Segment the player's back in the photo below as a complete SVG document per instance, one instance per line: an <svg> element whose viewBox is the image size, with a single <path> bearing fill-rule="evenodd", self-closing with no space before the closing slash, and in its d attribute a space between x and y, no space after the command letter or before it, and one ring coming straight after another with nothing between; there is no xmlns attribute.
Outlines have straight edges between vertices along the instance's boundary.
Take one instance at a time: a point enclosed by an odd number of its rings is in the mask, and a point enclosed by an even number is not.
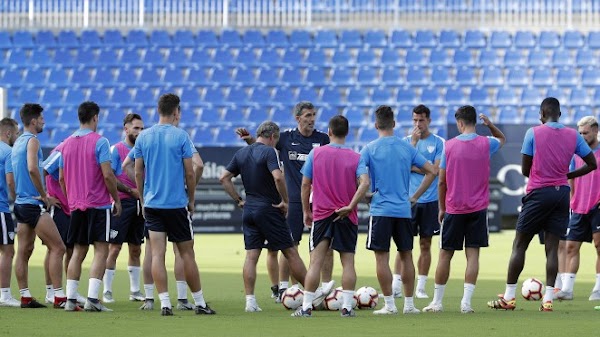
<svg viewBox="0 0 600 337"><path fill-rule="evenodd" d="M18 137L13 146L11 157L16 188L16 204L27 204L40 205L42 202L33 198L39 197L39 194L30 178L29 171L27 164L27 147L30 140L36 136L29 132L25 132L20 136ZM40 176L43 176L41 169L41 165L43 158L41 148L41 146L38 151L38 166L40 170Z"/></svg>
<svg viewBox="0 0 600 337"><path fill-rule="evenodd" d="M245 190L246 196L246 206L261 206L274 204L278 204L281 200L280 196L277 190L270 168L274 168L278 166L279 159L275 149L259 142L238 150L234 158L235 165L237 165L237 169L241 175Z"/></svg>
<svg viewBox="0 0 600 337"><path fill-rule="evenodd" d="M4 142L0 141L0 212L9 212L8 193L8 189L6 179L6 172L12 172L12 168L11 157L12 150L10 146Z"/></svg>

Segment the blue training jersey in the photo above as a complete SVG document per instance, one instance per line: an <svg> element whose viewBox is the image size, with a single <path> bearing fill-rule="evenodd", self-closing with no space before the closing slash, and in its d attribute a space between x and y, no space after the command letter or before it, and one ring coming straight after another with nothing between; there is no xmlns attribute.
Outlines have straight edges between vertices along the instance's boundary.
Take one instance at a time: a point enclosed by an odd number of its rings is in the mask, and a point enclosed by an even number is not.
<svg viewBox="0 0 600 337"><path fill-rule="evenodd" d="M397 136L379 137L366 145L361 152L361 165L368 167L373 195L370 207L370 215L375 216L382 216L400 218L411 218L411 210L409 190L411 166L422 168L427 161L416 149Z"/></svg>
<svg viewBox="0 0 600 337"><path fill-rule="evenodd" d="M27 165L27 146L31 138L36 138L36 136L31 133L26 131L22 135L18 137L13 146L11 159L12 161L12 167L15 180L16 197L15 204L22 204L43 205L42 201L34 199L41 196L35 187L30 177ZM42 169L43 157L41 146L40 146L37 153L38 159L38 167L42 184L44 184L43 173Z"/></svg>
<svg viewBox="0 0 600 337"><path fill-rule="evenodd" d="M185 131L170 124L157 124L142 131L138 137L134 149L134 159L143 159L145 167L144 198L145 207L163 209L173 209L187 207L188 199L185 187L185 174L183 160L192 157L193 152L190 146L190 137Z"/></svg>
<svg viewBox="0 0 600 337"><path fill-rule="evenodd" d="M416 145L416 149L422 156L432 164L434 164L436 160L440 160L444 150L444 139L432 133L425 139L419 139ZM424 194L418 199L418 203L424 203L433 202L438 200L438 177L436 176L433 182ZM409 193L412 197L424 179L424 174L413 172L411 172ZM411 144L411 136L404 137L404 140L409 144Z"/></svg>
<svg viewBox="0 0 600 337"><path fill-rule="evenodd" d="M0 141L0 212L7 213L9 212L8 191L8 187L6 179L6 174L13 172L11 157L12 150L10 146L5 143Z"/></svg>
<svg viewBox="0 0 600 337"><path fill-rule="evenodd" d="M303 136L297 128L286 130L280 133L280 139L275 148L280 151L280 157L283 162L287 190L289 197L289 202L301 202L301 187L302 175L300 171L308 155L313 148L329 144L330 140L328 135L315 129L310 137Z"/></svg>

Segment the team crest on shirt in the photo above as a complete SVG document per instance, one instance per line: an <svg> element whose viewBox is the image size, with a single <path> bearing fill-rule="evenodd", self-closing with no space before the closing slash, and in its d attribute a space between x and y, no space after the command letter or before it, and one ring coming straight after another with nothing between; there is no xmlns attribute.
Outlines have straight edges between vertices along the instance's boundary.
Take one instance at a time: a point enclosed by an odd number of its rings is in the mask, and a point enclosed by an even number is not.
<svg viewBox="0 0 600 337"><path fill-rule="evenodd" d="M116 230L110 230L110 237L111 239L115 239L117 237L118 233L118 231Z"/></svg>
<svg viewBox="0 0 600 337"><path fill-rule="evenodd" d="M320 143L312 143L312 147L315 148L320 147Z"/></svg>
<svg viewBox="0 0 600 337"><path fill-rule="evenodd" d="M15 233L13 232L8 232L8 238L9 236L10 240L14 240L15 236Z"/></svg>
<svg viewBox="0 0 600 337"><path fill-rule="evenodd" d="M429 153L433 153L435 149L435 146L427 146L427 150Z"/></svg>

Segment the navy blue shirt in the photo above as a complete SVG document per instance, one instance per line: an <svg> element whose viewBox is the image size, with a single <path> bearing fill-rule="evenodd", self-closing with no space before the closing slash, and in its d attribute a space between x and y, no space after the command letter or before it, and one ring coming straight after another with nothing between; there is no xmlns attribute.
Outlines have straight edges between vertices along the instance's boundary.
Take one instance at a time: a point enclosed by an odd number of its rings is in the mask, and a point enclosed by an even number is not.
<svg viewBox="0 0 600 337"><path fill-rule="evenodd" d="M246 195L245 207L250 206L262 206L266 205L277 204L281 202L281 198L277 189L271 172L279 168L279 157L275 149L259 142L257 142L237 151L229 164L227 165L226 170L233 174L234 176L241 175Z"/></svg>
<svg viewBox="0 0 600 337"><path fill-rule="evenodd" d="M287 189L289 196L289 202L301 202L301 188L302 174L300 171L312 149L321 146L325 145L330 143L329 136L325 133L315 130L310 137L303 136L297 128L286 130L280 133L280 139L275 148L280 151L280 156L283 163Z"/></svg>

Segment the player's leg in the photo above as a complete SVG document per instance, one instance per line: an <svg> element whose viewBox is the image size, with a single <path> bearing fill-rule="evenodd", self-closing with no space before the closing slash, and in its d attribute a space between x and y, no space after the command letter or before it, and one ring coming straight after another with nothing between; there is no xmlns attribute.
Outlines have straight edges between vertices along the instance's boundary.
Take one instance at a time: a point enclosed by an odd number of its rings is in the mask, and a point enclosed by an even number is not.
<svg viewBox="0 0 600 337"><path fill-rule="evenodd" d="M35 230L36 234L44 242L48 249L48 268L49 272L48 273L54 289L54 308L64 308L66 300L66 296L62 288L63 259L66 249L57 227L53 220L48 213L40 214Z"/></svg>
<svg viewBox="0 0 600 337"><path fill-rule="evenodd" d="M0 306L20 307L20 301L14 299L11 293L10 283L11 279L11 271L13 258L15 253L12 239L8 239L8 234L1 237L7 238L6 242L2 239L0 246ZM11 229L12 236L15 231Z"/></svg>
<svg viewBox="0 0 600 337"><path fill-rule="evenodd" d="M313 308L313 301L315 298L315 293L319 285L320 274L329 248L330 242L330 238L321 238L312 249L310 256L310 263L304 281L304 296L302 310L307 312ZM311 237L313 234L315 224L311 230Z"/></svg>
<svg viewBox="0 0 600 337"><path fill-rule="evenodd" d="M353 309L353 303L357 277L355 267L355 252L343 252L339 251L340 259L342 266L342 294L343 300L342 302L341 313L343 317L349 317L354 316Z"/></svg>
<svg viewBox="0 0 600 337"><path fill-rule="evenodd" d="M44 259L44 275L45 279L46 291L45 302L49 304L53 304L54 302L54 287L53 287L51 278L49 273L49 269L50 253L48 249L46 249L46 253Z"/></svg>
<svg viewBox="0 0 600 337"><path fill-rule="evenodd" d="M298 253L296 245L285 249L281 249L282 253L285 257L288 262L291 275L301 284L304 285L304 278L305 280L307 270L303 261ZM281 295L282 288L280 288L279 290Z"/></svg>
<svg viewBox="0 0 600 337"><path fill-rule="evenodd" d="M568 242L562 239L559 241L558 254L558 271L555 284L555 289L562 289L564 276L568 271L567 243Z"/></svg>
<svg viewBox="0 0 600 337"><path fill-rule="evenodd" d="M139 308L142 310L153 310L154 306L154 281L152 277L152 255L151 246L148 233L145 230L145 236L146 238L144 256L142 267L143 282L144 284L145 300L144 304Z"/></svg>
<svg viewBox="0 0 600 337"><path fill-rule="evenodd" d="M82 267L82 264L87 255L89 248L88 227L87 212L78 210L72 211L67 239L68 243L74 243L73 252L67 269L66 292L68 302L65 307L65 311L78 311L83 309L77 305L78 299L78 287L80 279Z"/></svg>
<svg viewBox="0 0 600 337"><path fill-rule="evenodd" d="M573 295L573 290L577 271L578 271L580 263L580 248L583 242L572 240L566 240L566 250L567 254L566 265L566 273L564 273L564 278L563 282L562 287L559 292L556 293L556 298L567 300L572 299ZM558 274L557 278L556 282L558 282ZM562 242L563 240L559 240ZM560 260L560 256L558 259Z"/></svg>
<svg viewBox="0 0 600 337"><path fill-rule="evenodd" d="M324 293L330 293L336 283L333 279L334 257L334 251L330 248L326 253L323 263L321 271L321 275L322 287Z"/></svg>
<svg viewBox="0 0 600 337"><path fill-rule="evenodd" d="M179 250L176 244L173 244L174 260L174 274L176 282L177 298L177 306L176 306L178 310L194 310L195 306L187 300L188 292L188 284L186 280L184 265L183 261L180 254Z"/></svg>
<svg viewBox="0 0 600 337"><path fill-rule="evenodd" d="M266 264L269 278L272 285L271 288L272 293L270 298L277 298L279 294L278 292L279 288L279 274L278 251L274 251L268 250Z"/></svg>
<svg viewBox="0 0 600 337"><path fill-rule="evenodd" d="M589 300L592 301L600 300L600 231L593 233L593 241L597 255L596 260L596 277L595 284L590 295Z"/></svg>
<svg viewBox="0 0 600 337"><path fill-rule="evenodd" d="M108 242L96 241L93 243L94 249L94 253L90 269L89 275L88 302L90 299L94 300L98 300L100 288L106 267L106 260L108 256L109 248Z"/></svg>
<svg viewBox="0 0 600 337"><path fill-rule="evenodd" d="M87 301L84 306L84 310L97 312L104 311L113 311L104 306L98 299L103 278L106 268L106 263L109 251L109 244L111 229L114 225L115 219L112 217L110 209L89 209L85 211L88 216L89 240L94 247L94 252L89 273L89 280Z"/></svg>
<svg viewBox="0 0 600 337"><path fill-rule="evenodd" d="M300 202L291 202L289 204L287 220L292 237L297 250L301 240L304 228L302 205ZM279 261L279 296L276 302L280 302L282 293L289 287L290 277L292 286L300 282L300 283L304 282L304 279L301 280L295 279L290 271L289 263L284 255L281 255Z"/></svg>
<svg viewBox="0 0 600 337"><path fill-rule="evenodd" d="M479 263L480 247L465 247L465 253L467 264L465 274L463 297L461 301L461 313L472 313L474 312L471 306L471 301L475 288L478 276L479 268Z"/></svg>
<svg viewBox="0 0 600 337"><path fill-rule="evenodd" d="M256 301L255 293L256 275L256 268L262 249L259 248L255 249L250 249L246 250L246 256L243 268L243 276L246 299L245 312L258 312L262 311L258 305Z"/></svg>
<svg viewBox="0 0 600 337"><path fill-rule="evenodd" d="M402 271L402 260L400 256L400 253L398 252L395 257L394 265L394 269L392 279L392 288L393 296L396 298L401 298L402 296L402 289L403 287L401 269Z"/></svg>
<svg viewBox="0 0 600 337"><path fill-rule="evenodd" d="M170 298L168 292L168 280L165 263L166 245L166 239L167 237L166 232L161 232L149 230L149 240L151 247L151 253L152 255L151 264L152 277L161 302L161 308L171 308Z"/></svg>
<svg viewBox="0 0 600 337"><path fill-rule="evenodd" d="M144 296L140 290L140 284L141 262L140 258L141 256L141 244L133 243L129 242L128 245L129 252L128 271L130 283L130 292L129 301L144 301Z"/></svg>
<svg viewBox="0 0 600 337"><path fill-rule="evenodd" d="M377 315L384 314L397 314L398 311L396 307L391 285L392 281L392 273L389 264L389 258L390 240L392 237L392 229L394 225L394 218L379 216L371 216L368 229L366 248L374 252L376 263L376 274L384 297L385 305L382 309L372 312Z"/></svg>
<svg viewBox="0 0 600 337"><path fill-rule="evenodd" d="M115 243L109 243L108 254L106 262L106 268L104 272L103 283L103 302L108 303L114 303L112 284L114 279L116 266L116 262L122 248L122 242L120 243L115 242L111 239ZM120 220L115 221L119 222Z"/></svg>
<svg viewBox="0 0 600 337"><path fill-rule="evenodd" d="M432 237L428 237L420 236L419 240L420 252L419 258L417 264L417 268L418 272L417 276L416 297L419 298L429 298L425 290L425 288L431 263L431 247Z"/></svg>
<svg viewBox="0 0 600 337"><path fill-rule="evenodd" d="M465 236L464 240L465 244L465 254L467 262L465 273L463 296L461 303L461 313L465 314L469 314L474 312L471 306L471 300L475 289L479 271L479 262L480 248L489 246L489 235L487 213L487 209L465 215Z"/></svg>
<svg viewBox="0 0 600 337"><path fill-rule="evenodd" d="M558 248L560 237L559 235L546 231L545 234L545 238L546 266L546 289L543 300L542 307L543 309L546 303L553 301L554 295L554 285L556 277L558 270ZM551 305L550 308L551 311Z"/></svg>
<svg viewBox="0 0 600 337"><path fill-rule="evenodd" d="M32 297L28 287L28 262L33 252L35 239L35 230L29 225L25 223L17 223L17 248L15 262L15 273L21 297L21 307L29 308L33 308L46 307L38 302Z"/></svg>

